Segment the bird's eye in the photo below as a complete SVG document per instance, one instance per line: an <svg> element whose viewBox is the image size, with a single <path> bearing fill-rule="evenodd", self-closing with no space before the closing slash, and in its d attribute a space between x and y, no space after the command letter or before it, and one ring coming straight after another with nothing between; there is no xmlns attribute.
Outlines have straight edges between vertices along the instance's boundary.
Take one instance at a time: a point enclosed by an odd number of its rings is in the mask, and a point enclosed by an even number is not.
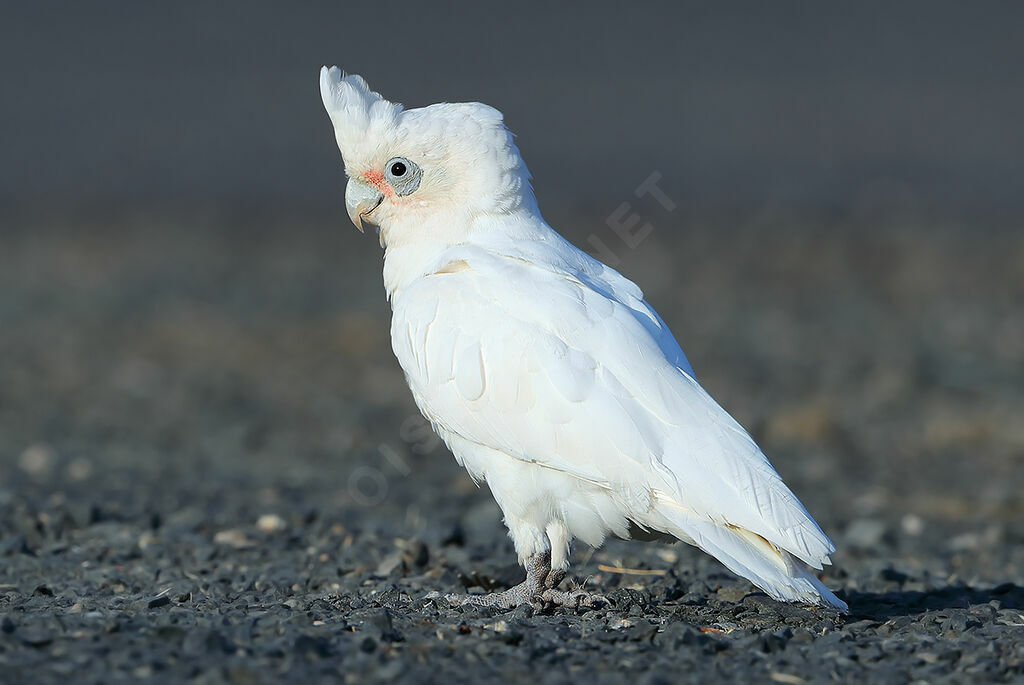
<svg viewBox="0 0 1024 685"><path fill-rule="evenodd" d="M398 195L403 196L411 194L418 188L422 173L417 164L405 158L397 157L388 161L384 168L385 178Z"/></svg>

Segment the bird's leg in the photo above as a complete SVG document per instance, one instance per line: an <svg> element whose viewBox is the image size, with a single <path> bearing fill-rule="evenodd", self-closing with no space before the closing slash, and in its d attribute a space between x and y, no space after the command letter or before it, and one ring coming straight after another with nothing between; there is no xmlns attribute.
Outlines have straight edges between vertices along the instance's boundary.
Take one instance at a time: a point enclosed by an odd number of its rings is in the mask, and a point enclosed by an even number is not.
<svg viewBox="0 0 1024 685"><path fill-rule="evenodd" d="M551 571L549 553L541 552L533 555L528 559L526 564L527 576L523 582L504 591L478 595L458 593L442 595L453 605L461 605L470 604L482 606L493 606L501 608L513 608L520 605L533 603L546 590L545 581ZM428 593L427 598L441 597L440 593Z"/></svg>
<svg viewBox="0 0 1024 685"><path fill-rule="evenodd" d="M586 607L591 608L609 604L608 600L600 594L592 594L582 589L576 589L568 591L563 591L556 589L558 584L564 579L566 572L559 569L551 569L545 579L545 589L540 595L541 599L556 605L574 608Z"/></svg>
<svg viewBox="0 0 1024 685"><path fill-rule="evenodd" d="M571 607L594 606L598 603L608 603L601 595L592 595L582 590L560 591L555 588L565 576L565 570L552 570L549 552L541 552L530 556L526 563L527 577L523 582L504 591L480 595L464 594L460 593L443 595L451 605L465 605L492 606L502 608L513 608L520 605L546 602L557 605ZM427 598L436 598L442 596L438 592L428 593Z"/></svg>
<svg viewBox="0 0 1024 685"><path fill-rule="evenodd" d="M566 575L566 571L559 569L551 569L547 574L544 580L544 586L548 589L554 589L559 585Z"/></svg>

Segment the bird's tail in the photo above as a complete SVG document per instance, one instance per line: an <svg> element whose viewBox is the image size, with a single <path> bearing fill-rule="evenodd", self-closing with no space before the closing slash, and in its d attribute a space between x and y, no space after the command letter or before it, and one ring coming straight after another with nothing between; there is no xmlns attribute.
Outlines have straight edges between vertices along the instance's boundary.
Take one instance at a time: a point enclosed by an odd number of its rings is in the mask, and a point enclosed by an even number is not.
<svg viewBox="0 0 1024 685"><path fill-rule="evenodd" d="M835 608L844 613L848 610L847 604L838 598L792 554L772 544L759 535L737 527L719 524L677 511L661 511L669 523L668 531L677 537L696 546L715 557L734 573L746 578L773 598L784 601L809 603Z"/></svg>

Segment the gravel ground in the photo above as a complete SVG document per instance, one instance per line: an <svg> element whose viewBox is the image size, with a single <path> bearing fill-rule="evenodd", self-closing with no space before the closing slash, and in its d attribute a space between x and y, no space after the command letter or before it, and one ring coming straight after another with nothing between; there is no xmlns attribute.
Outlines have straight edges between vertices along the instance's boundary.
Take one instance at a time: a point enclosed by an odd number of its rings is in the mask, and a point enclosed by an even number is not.
<svg viewBox="0 0 1024 685"><path fill-rule="evenodd" d="M868 216L823 222L768 211L739 221L664 220L640 247L616 255L676 332L706 387L756 435L777 467L840 548L824 580L851 604L850 615L777 604L691 547L613 541L600 550L576 549L571 580L604 592L613 605L591 611L455 608L422 598L429 590L490 589L519 581L521 573L489 493L476 489L418 418L390 349L377 246L342 220L207 215L173 218L126 214L14 220L0 254L0 682L83 682L477 681L501 676L519 680L659 683L717 677L791 683L823 681L1018 681L1024 679L1024 326L1024 234L1004 228L946 227ZM579 224L603 225L598 211ZM569 236L586 245L585 230Z"/></svg>

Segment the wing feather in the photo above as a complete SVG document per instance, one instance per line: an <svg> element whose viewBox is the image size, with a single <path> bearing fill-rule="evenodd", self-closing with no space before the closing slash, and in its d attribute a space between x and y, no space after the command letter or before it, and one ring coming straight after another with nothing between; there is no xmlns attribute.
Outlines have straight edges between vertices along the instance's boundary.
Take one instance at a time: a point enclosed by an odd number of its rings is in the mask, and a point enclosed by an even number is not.
<svg viewBox="0 0 1024 685"><path fill-rule="evenodd" d="M644 301L638 288L612 270L582 255L573 265L542 255L511 256L476 247L460 246L444 256L445 263L459 261L459 270L443 269L424 277L394 300L393 345L421 410L437 425L467 441L598 484L614 493L632 520L645 527L661 519L652 509L662 500L705 521L746 529L816 567L826 562L834 548L747 433L698 384L687 360L657 314Z"/></svg>

